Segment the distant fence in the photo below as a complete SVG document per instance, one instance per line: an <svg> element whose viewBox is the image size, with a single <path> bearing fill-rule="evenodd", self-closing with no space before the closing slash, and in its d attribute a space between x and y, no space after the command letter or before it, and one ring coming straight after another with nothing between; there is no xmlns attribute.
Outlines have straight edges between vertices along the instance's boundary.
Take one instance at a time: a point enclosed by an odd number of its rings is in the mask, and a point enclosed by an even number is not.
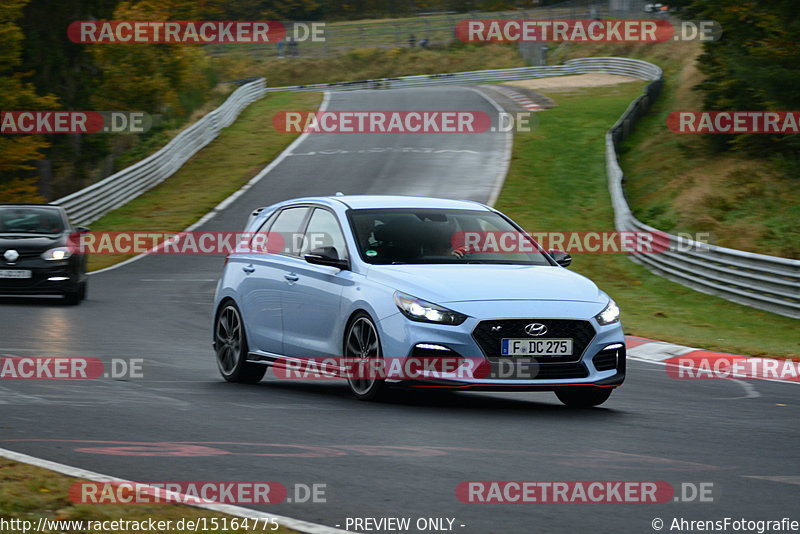
<svg viewBox="0 0 800 534"><path fill-rule="evenodd" d="M438 74L420 75L352 81L266 88L267 91L339 91L367 89L405 88L449 84L474 84L523 79L592 73L604 73L630 76L655 81L661 77L661 68L647 62L633 59L609 57L597 57L595 58L580 58L567 61L562 65L526 67Z"/></svg>
<svg viewBox="0 0 800 534"><path fill-rule="evenodd" d="M277 43L243 45L239 44L214 44L204 45L210 55L238 54L242 53L262 57L282 56L290 59L295 55L302 57L316 57L341 54L350 50L366 48L419 47L424 46L438 46L447 45L455 41L455 28L459 22L474 19L494 20L505 19L550 20L558 19L567 20L605 18L653 18L642 10L642 2L631 0L571 0L535 8L487 12L476 11L459 13L430 13L423 16L410 16L399 19L396 15L381 19L352 22L348 21L326 22L324 29L324 42L298 41L296 49L290 50L284 46L279 48ZM295 21L282 21L291 36ZM523 53L532 64L534 59Z"/></svg>
<svg viewBox="0 0 800 534"><path fill-rule="evenodd" d="M233 123L242 110L265 94L265 79L259 78L240 87L232 93L222 105L192 125L181 132L166 145L155 153L137 163L85 188L52 202L65 208L74 224L87 224L99 218L106 213L125 204L161 182L177 171L186 161L216 138L221 130Z"/></svg>

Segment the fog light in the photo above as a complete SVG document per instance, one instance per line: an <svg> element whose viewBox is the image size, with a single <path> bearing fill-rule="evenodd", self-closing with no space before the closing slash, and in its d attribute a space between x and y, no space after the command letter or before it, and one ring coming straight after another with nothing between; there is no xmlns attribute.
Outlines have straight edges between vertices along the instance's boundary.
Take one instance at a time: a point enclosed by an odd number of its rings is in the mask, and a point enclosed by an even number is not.
<svg viewBox="0 0 800 534"><path fill-rule="evenodd" d="M419 343L414 346L418 349L429 350L434 350L450 352L450 348L440 345L425 343Z"/></svg>
<svg viewBox="0 0 800 534"><path fill-rule="evenodd" d="M69 280L69 277L59 276L48 277L48 281L62 281Z"/></svg>

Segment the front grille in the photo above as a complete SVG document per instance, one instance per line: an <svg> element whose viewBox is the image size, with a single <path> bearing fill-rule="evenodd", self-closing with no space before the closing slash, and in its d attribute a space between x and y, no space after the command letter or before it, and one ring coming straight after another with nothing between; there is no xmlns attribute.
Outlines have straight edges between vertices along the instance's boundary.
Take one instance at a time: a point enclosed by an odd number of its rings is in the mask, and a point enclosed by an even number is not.
<svg viewBox="0 0 800 534"><path fill-rule="evenodd" d="M5 265L5 266L12 265L19 263L26 260L34 259L38 259L44 251L18 251L18 258L13 262L8 262L4 257L4 253L7 251L0 251L0 266Z"/></svg>
<svg viewBox="0 0 800 534"><path fill-rule="evenodd" d="M555 357L548 357L539 359L540 364L551 364L573 362L578 362L591 341L595 335L595 331L590 322L581 320L549 319L505 319L503 320L489 320L481 321L476 327L472 334L486 357L490 359L503 359L512 360L516 357L500 356L501 340L505 338L537 339L525 333L524 329L526 325L533 323L541 323L547 327L547 333L539 339L558 338L573 338L573 354Z"/></svg>

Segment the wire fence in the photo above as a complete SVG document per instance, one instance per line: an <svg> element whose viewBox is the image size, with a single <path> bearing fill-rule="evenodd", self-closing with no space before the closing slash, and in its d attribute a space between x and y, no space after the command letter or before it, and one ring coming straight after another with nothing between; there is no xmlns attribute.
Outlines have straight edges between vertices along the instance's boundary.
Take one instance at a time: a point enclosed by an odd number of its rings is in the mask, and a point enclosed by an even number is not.
<svg viewBox="0 0 800 534"><path fill-rule="evenodd" d="M642 2L634 0L572 0L545 7L508 11L453 13L431 14L415 17L369 21L325 23L322 41L295 40L291 47L287 43L249 44L219 44L207 45L207 53L217 56L238 53L268 57L315 57L341 54L350 50L362 48L433 47L449 45L456 40L455 30L459 22L472 19L525 19L548 20L561 19L630 18L643 16ZM519 47L531 64L539 64L539 54L530 43L524 43ZM297 35L304 35L306 22L283 21L288 36L292 36L297 28Z"/></svg>

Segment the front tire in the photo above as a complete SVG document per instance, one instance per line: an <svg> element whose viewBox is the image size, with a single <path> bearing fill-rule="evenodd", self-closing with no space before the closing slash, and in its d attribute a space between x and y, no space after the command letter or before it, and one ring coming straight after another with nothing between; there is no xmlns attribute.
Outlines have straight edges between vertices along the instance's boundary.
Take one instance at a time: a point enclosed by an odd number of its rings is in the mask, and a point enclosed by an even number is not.
<svg viewBox="0 0 800 534"><path fill-rule="evenodd" d="M254 384L260 381L266 372L266 366L259 364L247 362L248 348L244 326L239 309L233 301L227 301L220 307L215 321L214 336L214 346L218 367L222 376L226 381L231 382Z"/></svg>
<svg viewBox="0 0 800 534"><path fill-rule="evenodd" d="M367 313L359 312L351 321L346 331L344 339L344 356L347 361L358 361L354 369L348 375L355 373L356 377L348 376L348 384L353 395L360 400L369 401L379 399L386 392L386 385L384 380L374 376L379 367L374 360L382 360L382 352L379 337L374 323ZM368 369L365 377L364 372L364 368ZM362 367L360 372L357 368Z"/></svg>
<svg viewBox="0 0 800 534"><path fill-rule="evenodd" d="M555 391L556 395L561 402L570 407L577 408L589 408L603 404L611 395L613 388L607 387L561 387Z"/></svg>
<svg viewBox="0 0 800 534"><path fill-rule="evenodd" d="M86 298L87 292L87 281L85 280L78 284L77 288L75 291L64 293L64 300L67 305L77 305Z"/></svg>

